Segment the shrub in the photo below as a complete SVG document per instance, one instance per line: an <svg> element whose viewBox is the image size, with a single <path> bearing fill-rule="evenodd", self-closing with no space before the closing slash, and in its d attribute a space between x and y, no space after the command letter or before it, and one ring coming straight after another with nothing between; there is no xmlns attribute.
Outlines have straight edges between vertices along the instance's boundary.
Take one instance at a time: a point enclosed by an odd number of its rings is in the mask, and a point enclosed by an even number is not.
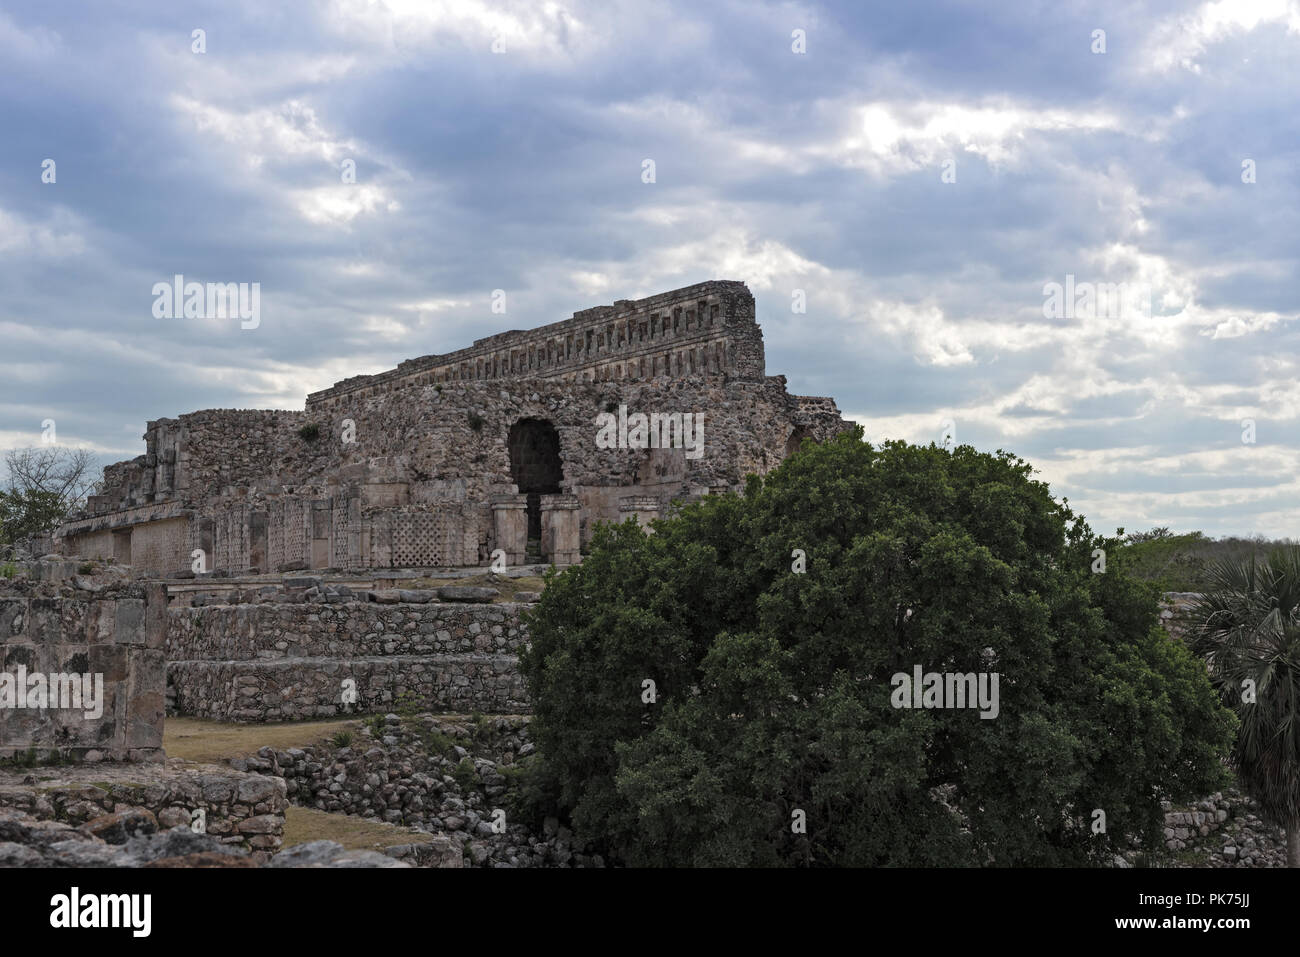
<svg viewBox="0 0 1300 957"><path fill-rule="evenodd" d="M320 428L318 424L314 423L309 423L300 428L298 433L303 440L310 442L314 442L319 438L320 432Z"/></svg>
<svg viewBox="0 0 1300 957"><path fill-rule="evenodd" d="M708 496L646 533L633 522L599 525L585 562L560 574L550 571L541 600L528 617L532 646L520 657L536 713L529 732L548 769L553 806L582 836L616 860L633 865L1047 865L1107 863L1137 835L1148 848L1163 842L1161 799L1187 800L1217 789L1234 719L1215 699L1204 665L1158 627L1157 589L1119 572L1092 574L1092 549L1118 544L1096 536L1014 455L891 443L873 448L857 429L794 455L762 480L751 476L743 495ZM973 708L896 708L895 675L910 676L917 665L925 672L999 674L999 714L988 720ZM1108 830L1095 835L1089 826L1097 808L1105 810ZM805 573L792 571L793 550L806 553ZM657 688L653 704L642 699L648 678ZM803 811L806 834L791 827Z"/></svg>
<svg viewBox="0 0 1300 957"><path fill-rule="evenodd" d="M435 755L445 755L451 750L453 743L451 739L443 732L436 730L430 730L425 734L424 739L428 753Z"/></svg>
<svg viewBox="0 0 1300 957"><path fill-rule="evenodd" d="M353 735L351 731L341 730L332 735L332 741L335 746L339 748L346 748L351 746L353 739Z"/></svg>
<svg viewBox="0 0 1300 957"><path fill-rule="evenodd" d="M483 418L476 413L470 412L467 420L470 428L476 432L480 431L485 423Z"/></svg>
<svg viewBox="0 0 1300 957"><path fill-rule="evenodd" d="M398 694L394 703L394 712L404 719L412 719L424 710L425 700L417 693L411 690L405 690Z"/></svg>
<svg viewBox="0 0 1300 957"><path fill-rule="evenodd" d="M467 757L461 759L452 772L452 777L456 780L462 791L472 790L477 784L478 778L475 766L471 758Z"/></svg>
<svg viewBox="0 0 1300 957"><path fill-rule="evenodd" d="M524 824L534 831L540 832L544 829L545 819L555 813L555 797L560 785L554 774L554 768L535 752L511 765L504 765L497 768L505 780L506 793L503 798L509 820Z"/></svg>
<svg viewBox="0 0 1300 957"><path fill-rule="evenodd" d="M1295 543L1285 539L1270 541L1260 535L1253 538L1227 537L1212 539L1197 531L1176 535L1166 528L1157 528L1150 531L1132 533L1127 536L1122 548L1107 557L1122 565L1128 574L1154 582L1162 591L1201 592L1211 586L1215 568L1225 562L1246 561L1253 556L1263 559L1272 548Z"/></svg>

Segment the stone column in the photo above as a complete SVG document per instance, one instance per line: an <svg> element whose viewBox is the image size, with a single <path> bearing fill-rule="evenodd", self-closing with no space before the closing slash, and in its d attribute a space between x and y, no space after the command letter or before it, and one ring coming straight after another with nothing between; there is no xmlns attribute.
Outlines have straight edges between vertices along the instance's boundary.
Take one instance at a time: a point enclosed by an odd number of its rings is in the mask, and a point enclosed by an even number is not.
<svg viewBox="0 0 1300 957"><path fill-rule="evenodd" d="M329 500L315 500L310 503L307 519L309 523L308 561L310 569L323 569L332 566L332 508ZM256 538L254 538L252 555L256 555ZM262 533L265 537L265 527L263 522ZM261 553L265 554L265 545L263 544Z"/></svg>
<svg viewBox="0 0 1300 957"><path fill-rule="evenodd" d="M619 502L620 519L625 521L629 516L635 516L638 524L647 528L651 520L660 517L661 508L659 499L653 496L635 495L620 497Z"/></svg>
<svg viewBox="0 0 1300 957"><path fill-rule="evenodd" d="M258 511L250 513L249 520L249 558L248 565L250 572L255 569L260 573L271 571L268 564L269 548L269 515L265 512Z"/></svg>
<svg viewBox="0 0 1300 957"><path fill-rule="evenodd" d="M575 564L580 562L580 506L576 495L541 495L542 550L544 558L555 564Z"/></svg>
<svg viewBox="0 0 1300 957"><path fill-rule="evenodd" d="M369 563L368 533L363 533L360 497L354 497L347 500L347 532L348 568L353 570L368 567Z"/></svg>
<svg viewBox="0 0 1300 957"><path fill-rule="evenodd" d="M513 566L525 564L527 537L526 496L519 494L492 495L490 502L493 516L495 548L503 549L506 553L507 564Z"/></svg>

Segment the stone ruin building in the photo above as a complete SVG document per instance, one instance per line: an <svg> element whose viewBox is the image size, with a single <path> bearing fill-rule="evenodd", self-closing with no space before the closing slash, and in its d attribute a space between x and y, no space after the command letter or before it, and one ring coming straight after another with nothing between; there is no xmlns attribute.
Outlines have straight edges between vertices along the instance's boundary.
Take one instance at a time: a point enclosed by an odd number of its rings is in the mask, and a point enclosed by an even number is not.
<svg viewBox="0 0 1300 957"><path fill-rule="evenodd" d="M158 857L138 841L122 844L129 823L178 828L192 842L195 814L202 814L213 847L236 846L263 864L282 846L289 803L432 827L418 842L385 849L388 857L447 866L516 862L507 835L494 847L465 841L482 820L465 812L478 791L432 787L444 774L411 773L394 708L494 715L518 752L531 706L518 665L535 591L434 585L436 578L473 578L500 548L522 578L537 574L536 559L572 564L598 521L663 516L675 501L741 487L747 474L768 472L808 438L819 442L849 427L830 399L789 395L782 376L767 377L753 298L742 283L717 281L580 312L568 321L484 338L460 352L411 360L386 373L349 379L308 397L303 412L211 410L148 423L146 455L106 468L102 492L55 536L64 558L47 555L0 579L0 633L6 636L4 667L21 687L25 675L95 678L95 698L60 707L0 702L0 780L5 867L93 862L135 865ZM240 757L223 766L164 763L164 715L185 715L230 722L275 722L366 714L383 720L363 757L341 741ZM1190 810L1166 810L1166 848L1179 854L1225 825L1216 866L1284 864L1285 837L1264 835L1249 815L1235 831L1226 829L1229 803L1218 794ZM613 448L598 441L600 417L617 414L620 422L637 414L704 415L703 447ZM49 757L92 765L31 775L27 769ZM1169 595L1162 622L1176 633L1177 613L1192 595ZM190 554L200 548L211 561L196 577ZM81 838L51 843L52 827L74 832ZM415 569L456 567L456 572L427 576Z"/></svg>
<svg viewBox="0 0 1300 957"><path fill-rule="evenodd" d="M203 550L206 571L236 576L310 569L356 570L485 565L499 548L512 566L529 561L576 563L597 522L635 517L643 523L666 513L672 502L742 487L747 473L766 474L809 437L818 442L848 427L830 398L791 395L782 376L768 376L753 296L742 282L711 281L642 299L582 310L566 321L486 337L457 352L411 359L383 373L352 377L307 397L305 410L208 410L148 422L145 455L106 467L102 491L56 533L62 553L123 563L150 577L189 577L194 550ZM689 457L685 448L601 448L597 441L599 415L703 414L703 449Z"/></svg>

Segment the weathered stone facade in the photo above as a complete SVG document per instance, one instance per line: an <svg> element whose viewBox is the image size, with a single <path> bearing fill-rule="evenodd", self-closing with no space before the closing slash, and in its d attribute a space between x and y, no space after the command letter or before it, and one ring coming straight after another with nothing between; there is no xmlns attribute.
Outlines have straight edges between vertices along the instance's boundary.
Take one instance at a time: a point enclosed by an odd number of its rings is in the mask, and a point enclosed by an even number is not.
<svg viewBox="0 0 1300 957"><path fill-rule="evenodd" d="M281 847L287 801L285 781L275 776L240 772L218 766L181 767L179 761L145 770L135 767L53 769L36 788L23 782L23 771L0 771L0 807L20 810L42 820L54 820L77 826L130 808L154 818L154 829L181 826L201 830L225 844L270 853Z"/></svg>
<svg viewBox="0 0 1300 957"><path fill-rule="evenodd" d="M571 319L523 332L502 332L455 353L413 359L379 375L354 377L307 397L305 411L208 410L148 423L146 455L106 468L103 492L91 498L84 515L64 525L57 534L64 554L111 559L154 577L189 573L194 551L202 550L203 570L238 574L324 568L462 567L487 563L498 548L512 565L531 557L561 564L576 562L597 521L650 520L667 512L671 502L742 487L746 475L773 469L807 437L820 441L848 427L830 398L790 395L781 376L766 376L761 332L754 319L754 299L743 283L718 281L579 312ZM600 415L618 416L621 435L637 414L663 418L666 447L599 447ZM696 417L698 449L685 447L677 415Z"/></svg>
<svg viewBox="0 0 1300 957"><path fill-rule="evenodd" d="M24 757L63 760L161 761L164 757L162 742L165 682L164 642L166 633L167 599L163 584L99 583L72 576L70 585L49 577L62 563L37 564L37 578L19 577L0 591L0 758Z"/></svg>
<svg viewBox="0 0 1300 957"><path fill-rule="evenodd" d="M536 832L510 817L512 779L506 776L535 749L528 737L528 718L482 718L475 724L441 716L389 714L366 722L356 739L345 746L324 742L304 748L259 751L259 770L284 777L291 803L330 812L341 812L427 830L444 837L468 867L602 867L605 861L597 854L587 852L583 841L552 817ZM457 860L443 853L433 866L454 866Z"/></svg>
<svg viewBox="0 0 1300 957"><path fill-rule="evenodd" d="M526 639L518 603L489 604L391 603L367 602L363 601L221 605L173 608L169 613L167 681L172 713L239 722L282 721L385 710L405 701L427 709L469 712L516 713L528 710L526 694L516 655ZM354 700L345 700L344 689L355 693Z"/></svg>

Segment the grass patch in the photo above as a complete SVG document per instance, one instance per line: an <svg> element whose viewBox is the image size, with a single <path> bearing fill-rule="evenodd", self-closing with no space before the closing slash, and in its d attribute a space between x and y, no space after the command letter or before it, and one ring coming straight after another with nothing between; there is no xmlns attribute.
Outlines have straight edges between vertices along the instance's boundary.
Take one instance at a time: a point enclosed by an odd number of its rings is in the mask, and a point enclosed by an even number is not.
<svg viewBox="0 0 1300 957"><path fill-rule="evenodd" d="M360 726L356 718L268 724L230 724L189 717L168 717L164 726L164 746L167 756L202 763L221 763L232 758L253 755L262 747L269 746L278 750L315 744L328 739L340 732L352 732Z"/></svg>
<svg viewBox="0 0 1300 957"><path fill-rule="evenodd" d="M316 840L333 840L350 850L370 850L396 845L428 841L428 835L401 826L356 816L295 806L286 807L283 846L288 847Z"/></svg>

